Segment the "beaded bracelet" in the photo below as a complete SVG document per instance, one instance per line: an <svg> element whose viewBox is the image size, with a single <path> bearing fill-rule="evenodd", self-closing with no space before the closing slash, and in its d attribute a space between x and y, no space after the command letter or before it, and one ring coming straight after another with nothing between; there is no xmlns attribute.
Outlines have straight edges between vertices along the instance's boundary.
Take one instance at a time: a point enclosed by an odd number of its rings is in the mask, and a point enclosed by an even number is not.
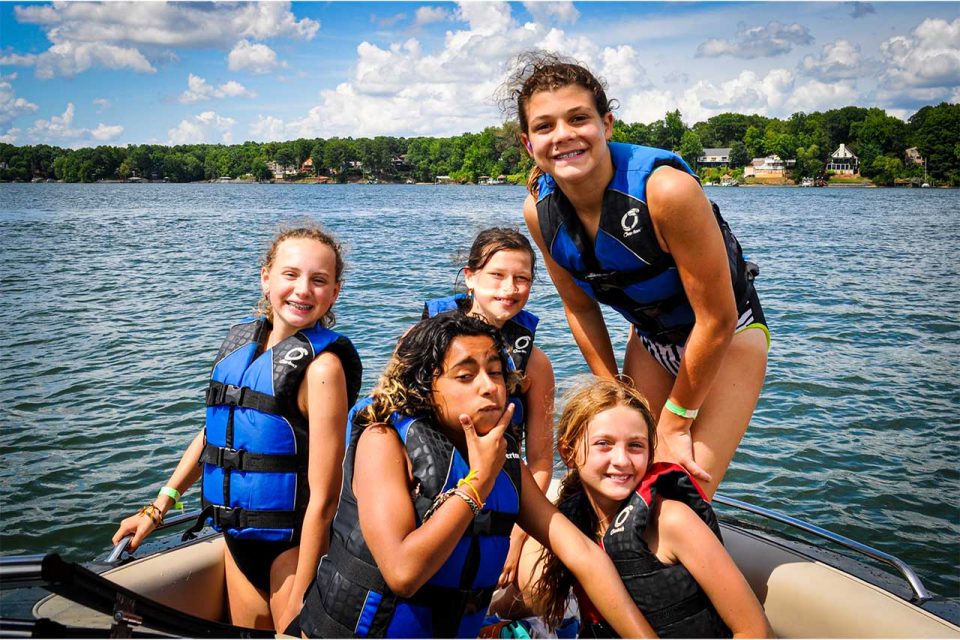
<svg viewBox="0 0 960 640"><path fill-rule="evenodd" d="M161 510L151 503L141 508L138 512L139 515L145 515L150 518L150 519L156 527L162 525L164 516Z"/></svg>
<svg viewBox="0 0 960 640"><path fill-rule="evenodd" d="M466 493L457 489L452 490L452 494L457 496L464 500L470 508L472 512L474 517L478 516L482 508L480 505L475 502L473 498Z"/></svg>

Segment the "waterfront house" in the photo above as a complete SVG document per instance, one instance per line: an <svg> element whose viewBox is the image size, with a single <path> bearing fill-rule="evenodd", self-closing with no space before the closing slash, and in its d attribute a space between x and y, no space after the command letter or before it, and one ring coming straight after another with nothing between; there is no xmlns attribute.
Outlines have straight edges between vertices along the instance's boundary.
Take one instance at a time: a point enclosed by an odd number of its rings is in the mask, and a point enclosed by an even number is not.
<svg viewBox="0 0 960 640"><path fill-rule="evenodd" d="M731 148L707 148L703 150L703 155L700 156L697 161L699 167L725 167L729 165L729 159Z"/></svg>
<svg viewBox="0 0 960 640"><path fill-rule="evenodd" d="M795 164L795 160L783 160L777 155L773 154L762 158L755 158L745 167L743 173L744 177L784 177L787 169Z"/></svg>
<svg viewBox="0 0 960 640"><path fill-rule="evenodd" d="M268 169L274 176L282 179L286 177L297 173L297 169L295 165L282 165L276 161L271 161L266 164Z"/></svg>
<svg viewBox="0 0 960 640"><path fill-rule="evenodd" d="M907 165L924 166L924 160L917 147L912 147L905 150L905 164Z"/></svg>
<svg viewBox="0 0 960 640"><path fill-rule="evenodd" d="M435 184L450 184L453 182L451 177L448 175L439 175L435 177Z"/></svg>
<svg viewBox="0 0 960 640"><path fill-rule="evenodd" d="M826 166L826 170L839 174L853 175L858 173L858 157L842 142L836 151L831 154L831 160Z"/></svg>
<svg viewBox="0 0 960 640"><path fill-rule="evenodd" d="M312 157L308 157L302 164L299 169L300 173L310 174L314 174L314 163Z"/></svg>

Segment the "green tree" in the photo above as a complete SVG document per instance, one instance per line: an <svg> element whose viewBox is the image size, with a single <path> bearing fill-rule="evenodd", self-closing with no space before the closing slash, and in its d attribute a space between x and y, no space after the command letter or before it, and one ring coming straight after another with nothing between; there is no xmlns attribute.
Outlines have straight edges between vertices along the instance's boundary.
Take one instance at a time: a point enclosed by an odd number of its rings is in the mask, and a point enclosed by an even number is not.
<svg viewBox="0 0 960 640"><path fill-rule="evenodd" d="M750 125L746 130L743 141L749 155L751 159L764 156L767 152L764 143L763 131L758 127Z"/></svg>
<svg viewBox="0 0 960 640"><path fill-rule="evenodd" d="M903 169L903 162L898 158L887 156L878 156L870 164L872 179L876 184L883 186L890 186L894 184L895 179L899 176Z"/></svg>
<svg viewBox="0 0 960 640"><path fill-rule="evenodd" d="M927 173L935 180L947 182L956 186L960 185L960 104L949 104L944 102L936 106L927 106L920 109L909 119L908 136L912 146L916 146L927 161Z"/></svg>
<svg viewBox="0 0 960 640"><path fill-rule="evenodd" d="M745 166L751 162L752 158L745 144L741 141L735 141L731 147L729 158L729 164L730 168L737 168Z"/></svg>
<svg viewBox="0 0 960 640"><path fill-rule="evenodd" d="M704 149L699 136L693 130L688 130L683 133L678 153L691 167L696 167L698 160L703 154Z"/></svg>

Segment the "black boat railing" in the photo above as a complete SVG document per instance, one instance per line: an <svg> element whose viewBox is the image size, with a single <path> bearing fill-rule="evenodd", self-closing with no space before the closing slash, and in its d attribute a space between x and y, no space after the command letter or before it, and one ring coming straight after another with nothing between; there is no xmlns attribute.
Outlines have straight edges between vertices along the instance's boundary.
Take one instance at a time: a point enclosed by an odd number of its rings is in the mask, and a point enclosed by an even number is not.
<svg viewBox="0 0 960 640"><path fill-rule="evenodd" d="M921 580L914 570L905 562L894 556L854 540L835 533L799 519L772 510L718 494L713 497L714 502L746 511L783 523L852 550L895 568L900 575L904 577L909 584L915 596L914 603L920 604L934 597L924 586Z"/></svg>

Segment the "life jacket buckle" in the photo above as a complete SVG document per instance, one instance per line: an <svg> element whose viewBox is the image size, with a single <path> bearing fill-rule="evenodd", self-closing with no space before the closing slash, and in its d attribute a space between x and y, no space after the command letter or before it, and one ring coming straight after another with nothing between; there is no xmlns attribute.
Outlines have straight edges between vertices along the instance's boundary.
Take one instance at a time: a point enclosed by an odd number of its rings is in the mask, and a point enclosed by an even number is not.
<svg viewBox="0 0 960 640"><path fill-rule="evenodd" d="M224 390L223 394L224 404L235 406L242 406L243 397L246 388L228 384L224 386Z"/></svg>
<svg viewBox="0 0 960 640"><path fill-rule="evenodd" d="M217 450L217 466L227 470L235 469L238 470L243 470L243 458L244 450L233 449L224 447Z"/></svg>
<svg viewBox="0 0 960 640"><path fill-rule="evenodd" d="M240 522L242 509L230 507L218 507L213 510L212 519L215 526L220 529L240 528Z"/></svg>

